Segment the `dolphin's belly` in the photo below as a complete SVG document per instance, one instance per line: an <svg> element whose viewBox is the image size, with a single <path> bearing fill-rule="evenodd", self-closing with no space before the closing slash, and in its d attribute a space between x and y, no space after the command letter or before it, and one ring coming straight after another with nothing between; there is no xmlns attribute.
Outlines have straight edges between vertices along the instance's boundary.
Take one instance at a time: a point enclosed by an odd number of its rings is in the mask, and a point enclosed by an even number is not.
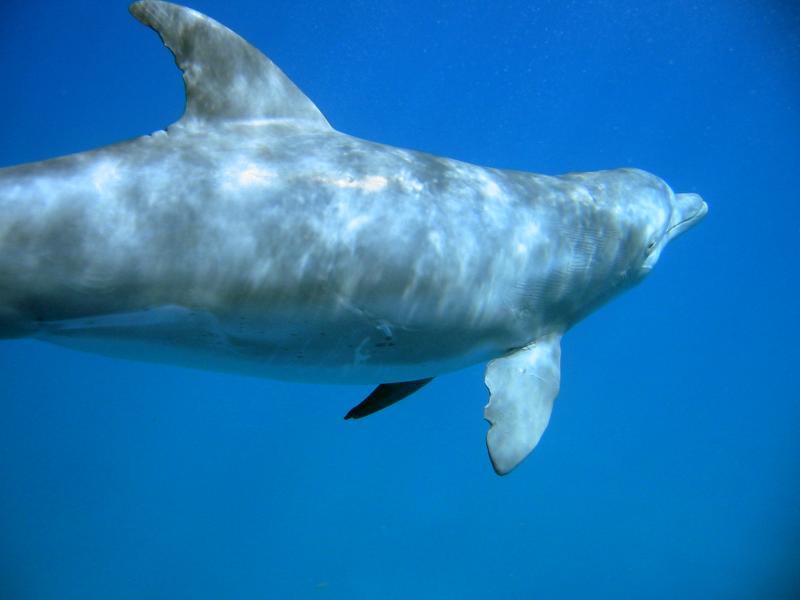
<svg viewBox="0 0 800 600"><path fill-rule="evenodd" d="M109 356L211 370L298 381L334 383L370 383L419 379L454 370L491 358L516 343L511 337L498 332L462 330L411 329L348 315L339 320L306 318L250 318L240 315L221 319L211 313L174 306L164 306L149 310L44 323L36 337L50 342L80 350Z"/></svg>

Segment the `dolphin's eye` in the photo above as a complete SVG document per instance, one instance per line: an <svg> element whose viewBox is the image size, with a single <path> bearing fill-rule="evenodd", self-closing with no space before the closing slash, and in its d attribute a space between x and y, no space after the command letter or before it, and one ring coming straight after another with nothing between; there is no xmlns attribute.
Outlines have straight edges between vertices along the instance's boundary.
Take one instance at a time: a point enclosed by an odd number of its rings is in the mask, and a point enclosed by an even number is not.
<svg viewBox="0 0 800 600"><path fill-rule="evenodd" d="M654 238L653 240L650 241L647 247L647 252L651 252L654 248L656 246L656 242Z"/></svg>

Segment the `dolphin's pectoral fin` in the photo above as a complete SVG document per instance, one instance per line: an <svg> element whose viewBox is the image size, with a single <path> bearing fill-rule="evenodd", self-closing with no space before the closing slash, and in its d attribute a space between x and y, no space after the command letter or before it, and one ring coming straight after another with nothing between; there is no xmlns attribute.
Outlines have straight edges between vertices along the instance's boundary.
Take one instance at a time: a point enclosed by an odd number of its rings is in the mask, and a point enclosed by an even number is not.
<svg viewBox="0 0 800 600"><path fill-rule="evenodd" d="M490 393L490 399L485 408L484 417L492 424L487 434L487 445L493 466L497 474L504 475L518 465L536 446L550 419L553 402L559 391L560 379L560 334L552 334L539 339L527 346L490 362L487 366L485 374L485 383Z"/></svg>
<svg viewBox="0 0 800 600"><path fill-rule="evenodd" d="M214 20L191 9L156 0L142 0L130 5L130 12L140 21L155 30L174 55L178 66L182 70L186 96L186 106L183 120L223 120L284 119L300 120L310 126L331 128L317 107L286 76L281 70L257 49L235 33Z"/></svg>
<svg viewBox="0 0 800 600"><path fill-rule="evenodd" d="M345 415L344 419L361 418L370 415L399 401L414 393L431 381L433 377L418 380L394 383L381 384L372 391L367 398L353 408Z"/></svg>

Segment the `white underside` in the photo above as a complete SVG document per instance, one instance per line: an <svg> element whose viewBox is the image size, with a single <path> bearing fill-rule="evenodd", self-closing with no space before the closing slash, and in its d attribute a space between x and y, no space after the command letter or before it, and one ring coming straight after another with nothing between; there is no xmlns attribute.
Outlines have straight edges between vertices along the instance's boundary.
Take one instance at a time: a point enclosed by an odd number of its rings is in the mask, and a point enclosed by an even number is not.
<svg viewBox="0 0 800 600"><path fill-rule="evenodd" d="M466 353L461 341L451 347L440 336L433 340L424 332L400 332L387 323L377 327L371 323L355 324L349 321L338 329L328 322L325 330L312 321L296 322L279 321L242 324L241 320L226 322L209 313L196 311L176 306L165 306L144 311L46 323L37 335L38 339L78 350L115 357L294 381L326 383L372 383L406 381L430 377L491 359L505 350L494 344L474 342ZM420 348L439 348L438 354L419 362Z"/></svg>

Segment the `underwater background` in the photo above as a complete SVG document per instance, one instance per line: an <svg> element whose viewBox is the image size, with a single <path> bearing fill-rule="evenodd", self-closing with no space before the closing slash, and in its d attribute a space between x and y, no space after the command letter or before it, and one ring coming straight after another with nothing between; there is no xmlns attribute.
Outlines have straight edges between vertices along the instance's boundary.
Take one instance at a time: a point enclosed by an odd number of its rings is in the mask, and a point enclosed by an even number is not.
<svg viewBox="0 0 800 600"><path fill-rule="evenodd" d="M0 342L0 599L457 598L800 598L800 387L798 381L800 194L800 14L797 3L761 0L472 2L400 0L321 2L196 0L190 5L232 28L274 60L339 130L361 137L490 166L549 173L633 166L654 172L679 192L700 192L711 209L705 220L668 247L648 279L575 327L563 340L561 391L548 429L533 454L508 477L494 475L485 451L483 364L439 378L412 397L361 422L341 419L371 388L298 384L107 359L26 340ZM156 35L128 16L125 1L0 0L0 166L80 151L161 129L181 116L183 87L173 60Z"/></svg>

